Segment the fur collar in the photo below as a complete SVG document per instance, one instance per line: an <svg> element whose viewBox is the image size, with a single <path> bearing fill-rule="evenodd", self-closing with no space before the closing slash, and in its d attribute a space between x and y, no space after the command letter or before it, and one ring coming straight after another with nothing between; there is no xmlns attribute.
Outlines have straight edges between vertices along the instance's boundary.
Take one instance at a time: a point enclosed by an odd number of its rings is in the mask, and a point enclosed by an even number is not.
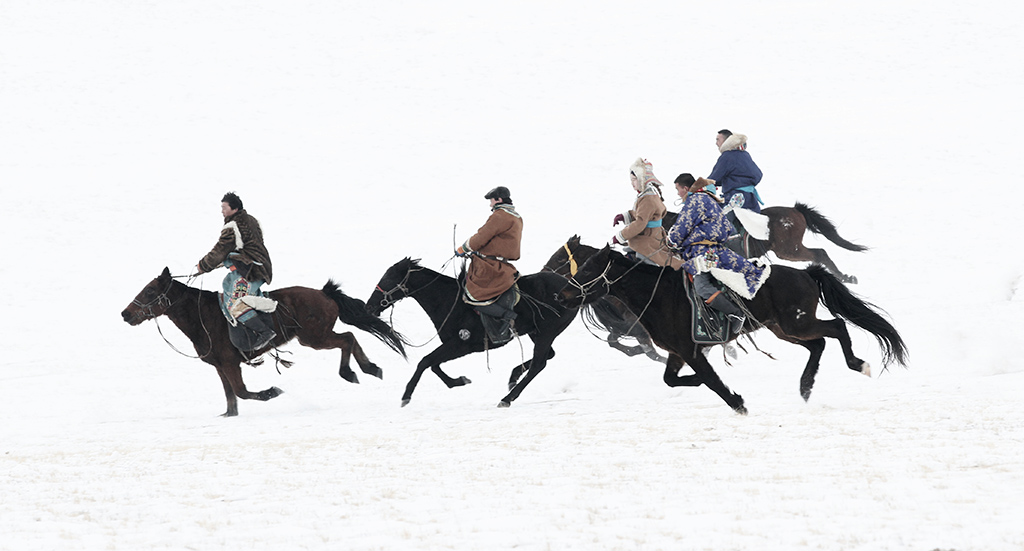
<svg viewBox="0 0 1024 551"><path fill-rule="evenodd" d="M747 145L747 136L742 134L733 134L727 138L719 149L722 152L733 150L745 150Z"/></svg>

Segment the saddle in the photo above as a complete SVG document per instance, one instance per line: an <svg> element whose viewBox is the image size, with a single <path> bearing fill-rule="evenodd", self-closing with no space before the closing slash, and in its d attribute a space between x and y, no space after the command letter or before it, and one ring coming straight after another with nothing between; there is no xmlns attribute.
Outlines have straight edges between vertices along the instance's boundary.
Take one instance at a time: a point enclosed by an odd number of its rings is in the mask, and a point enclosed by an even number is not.
<svg viewBox="0 0 1024 551"><path fill-rule="evenodd" d="M696 288L688 277L684 277L686 295L691 304L691 336L695 344L721 344L730 340L730 336L738 332L742 327L731 327L733 323L726 314L708 306L696 293ZM721 291L730 294L732 293L716 279L715 284Z"/></svg>
<svg viewBox="0 0 1024 551"><path fill-rule="evenodd" d="M463 294L463 301L471 305L480 316L483 325L488 338L493 345L501 345L511 340L514 335L513 322L517 315L513 309L520 299L520 292L516 283L512 287L494 299L480 302L471 301Z"/></svg>

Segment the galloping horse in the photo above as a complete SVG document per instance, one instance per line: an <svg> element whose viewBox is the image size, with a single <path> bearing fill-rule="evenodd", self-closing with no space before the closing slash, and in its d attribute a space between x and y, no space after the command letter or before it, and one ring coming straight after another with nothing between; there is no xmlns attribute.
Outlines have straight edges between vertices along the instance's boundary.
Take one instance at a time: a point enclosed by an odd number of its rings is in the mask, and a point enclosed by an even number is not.
<svg viewBox="0 0 1024 551"><path fill-rule="evenodd" d="M848 369L870 376L870 366L854 355L844 319L869 332L876 338L883 356L883 367L895 362L906 366L907 351L904 342L893 326L880 315L873 306L857 298L833 275L820 265L815 264L803 270L774 264L770 276L752 300L742 300L753 319L748 318L744 331L755 330L758 323L768 327L778 338L805 347L811 353L800 380L800 393L805 401L809 399L825 343L824 336L840 340ZM578 307L610 293L621 300L634 312L639 313L639 321L658 345L669 352L663 379L670 386L698 386L704 383L738 413L747 414L742 397L729 389L719 377L701 351L706 346L695 344L691 336L691 305L685 294L683 279L678 272L632 261L606 246L598 252L592 249L577 252L577 257L588 258L558 294L565 304ZM817 319L815 313L820 300L837 319L824 321ZM680 376L677 370L688 363L696 374Z"/></svg>
<svg viewBox="0 0 1024 551"><path fill-rule="evenodd" d="M123 320L133 326L165 314L192 342L199 359L215 367L223 385L227 402L227 410L222 416L229 417L238 415L237 398L267 401L283 392L275 386L258 392L249 391L242 380L240 364L253 362L230 342L228 323L220 309L218 293L193 288L173 279L166 267L159 276L146 285L122 313ZM350 357L354 356L361 370L366 373L382 379L382 370L368 359L351 332L339 334L332 331L336 319L368 332L405 357L402 337L383 321L367 313L363 301L346 296L331 279L322 290L303 287L289 287L269 292L267 296L279 302L273 318L277 337L265 347L250 355L253 359L274 347L282 345L297 337L301 345L320 350L340 348L342 353L339 375L348 382L359 383L350 366Z"/></svg>
<svg viewBox="0 0 1024 551"><path fill-rule="evenodd" d="M831 221L815 209L797 201L794 207L767 207L760 212L768 218L768 240L756 239L747 232L742 232L740 239L730 240L725 245L747 258L760 257L770 250L782 260L820 263L824 265L844 283L857 283L857 276L842 273L824 250L808 248L802 243L806 230L822 235L840 247L857 252L866 251L867 247L850 242L840 236ZM652 345L650 337L636 322L635 316L627 310L612 296L587 305L583 312L586 320L609 333L606 340L610 346L630 356L644 353L653 360L663 363L665 360ZM573 274L570 266L573 261L571 252L579 243L579 237L574 235L563 248L555 252L543 268L570 278ZM661 224L668 232L676 220L679 213L668 211ZM638 346L626 346L619 341L623 338L635 338Z"/></svg>
<svg viewBox="0 0 1024 551"><path fill-rule="evenodd" d="M827 238L831 242L845 249L857 252L866 251L867 247L850 242L840 236L832 222L813 208L798 202L792 207L775 206L762 209L760 213L768 218L768 240L756 239L746 232L742 232L741 240L731 240L726 244L738 253L748 258L760 257L770 250L781 259L790 261L811 262L822 264L844 283L857 283L857 277L842 273L824 250L808 248L802 242L805 233L808 229ZM678 218L678 213L668 212L661 223L667 232Z"/></svg>
<svg viewBox="0 0 1024 551"><path fill-rule="evenodd" d="M466 376L451 378L440 368L442 363L473 353L500 347L507 343L496 345L490 343L480 318L474 309L462 300L462 280L465 274L456 279L421 266L418 261L406 257L390 267L381 278L375 290L367 300L367 309L375 316L405 297L412 297L428 315L436 329L442 344L419 361L402 397L402 407L409 403L413 392L425 370L429 368L450 388L462 386L471 382ZM515 331L520 335L528 335L535 342L532 358L514 368L509 380L509 393L499 402L498 407L509 407L512 403L555 354L551 344L574 319L578 310L558 304L554 294L564 286L566 279L553 273L542 272L521 277L518 281L521 298L514 310L518 316L514 322Z"/></svg>
<svg viewBox="0 0 1024 551"><path fill-rule="evenodd" d="M667 359L659 353L646 330L637 321L637 317L616 297L607 294L582 306L583 320L589 325L608 332L605 343L630 357L643 353L656 362L664 363ZM575 276L579 266L597 250L581 244L579 235L574 235L549 258L541 270L554 272L566 278ZM637 341L637 346L626 346L619 341L624 338L631 338ZM574 255L580 247L584 247L582 259Z"/></svg>

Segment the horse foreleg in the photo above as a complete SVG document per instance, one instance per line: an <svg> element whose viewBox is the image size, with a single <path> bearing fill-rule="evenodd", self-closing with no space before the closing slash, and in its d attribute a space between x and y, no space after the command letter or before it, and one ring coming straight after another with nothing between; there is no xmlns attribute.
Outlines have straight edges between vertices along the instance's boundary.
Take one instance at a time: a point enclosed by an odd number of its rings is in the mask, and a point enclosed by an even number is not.
<svg viewBox="0 0 1024 551"><path fill-rule="evenodd" d="M416 369L406 386L401 403L402 407L406 406L411 400L412 394L419 382L424 372L429 368L442 379L449 388L465 385L471 382L467 377L460 377L456 379L451 378L440 369L440 365L444 362L461 357L472 351L468 348L463 348L462 344L455 341L445 342L426 356L417 364Z"/></svg>
<svg viewBox="0 0 1024 551"><path fill-rule="evenodd" d="M222 416L226 417L237 416L238 412L236 397L243 399L253 399L263 401L269 400L283 393L278 387L272 387L255 393L248 390L242 380L240 364L234 363L225 366L221 365L215 366L220 377L224 388L227 400L227 410Z"/></svg>
<svg viewBox="0 0 1024 551"><path fill-rule="evenodd" d="M555 353L551 347L552 341L547 340L539 342L534 340L534 353L532 359L518 367L520 368L529 364L529 369L526 374L510 391L498 404L498 408L505 408L510 407L511 403L518 398L526 387L544 368L548 360L554 357Z"/></svg>
<svg viewBox="0 0 1024 551"><path fill-rule="evenodd" d="M666 363L663 379L667 386L674 387L686 386L691 387L700 386L704 382L695 374L680 376L677 372L687 363L677 354L673 353L669 353Z"/></svg>
<svg viewBox="0 0 1024 551"><path fill-rule="evenodd" d="M511 391L515 386L520 378L529 371L533 363L532 357L531 359L513 368L512 372L510 376L508 389ZM549 349L547 360L550 360L554 357L555 353L553 349Z"/></svg>
<svg viewBox="0 0 1024 551"><path fill-rule="evenodd" d="M227 410L220 416L225 417L232 417L238 415L237 399L231 384L223 371L219 368L217 368L217 373L221 380L226 397L227 405Z"/></svg>
<svg viewBox="0 0 1024 551"><path fill-rule="evenodd" d="M607 344L611 347L621 352L630 357L645 353L645 349L641 345L631 346L623 345L619 340L623 335L615 332L611 332L606 339Z"/></svg>
<svg viewBox="0 0 1024 551"><path fill-rule="evenodd" d="M698 378L710 389L726 402L735 412L742 415L746 415L747 411L742 396L730 390L726 384L722 381L704 355L695 349L690 358L686 360L696 372L693 377Z"/></svg>

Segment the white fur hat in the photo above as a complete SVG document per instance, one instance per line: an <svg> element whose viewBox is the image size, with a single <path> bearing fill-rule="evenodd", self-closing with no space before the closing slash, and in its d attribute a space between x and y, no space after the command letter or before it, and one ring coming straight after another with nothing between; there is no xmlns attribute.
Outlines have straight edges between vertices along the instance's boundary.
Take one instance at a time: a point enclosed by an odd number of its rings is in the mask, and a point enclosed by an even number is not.
<svg viewBox="0 0 1024 551"><path fill-rule="evenodd" d="M722 152L733 150L745 150L747 145L747 136L742 134L733 134L724 140L719 150Z"/></svg>

